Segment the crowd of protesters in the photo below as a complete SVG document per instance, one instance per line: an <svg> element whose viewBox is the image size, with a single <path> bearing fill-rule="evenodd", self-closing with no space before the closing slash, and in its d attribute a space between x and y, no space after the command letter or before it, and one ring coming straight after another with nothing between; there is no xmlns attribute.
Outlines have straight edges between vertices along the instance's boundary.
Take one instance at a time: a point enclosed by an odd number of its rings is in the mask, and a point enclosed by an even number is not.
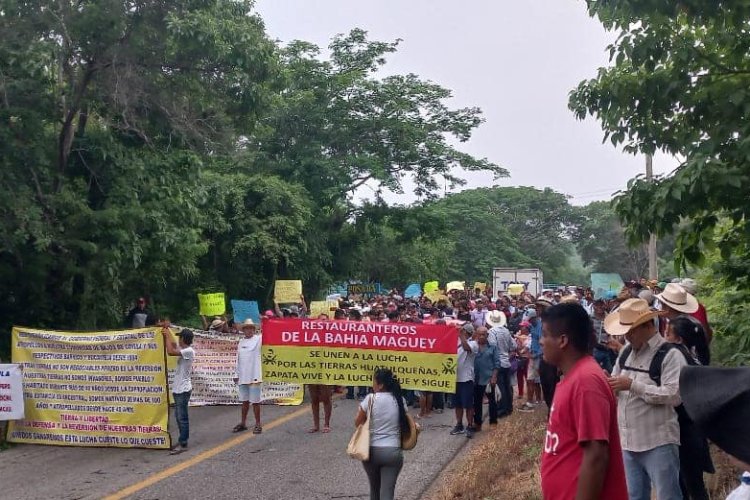
<svg viewBox="0 0 750 500"><path fill-rule="evenodd" d="M353 321L452 324L458 329L456 390L448 394L424 391L394 391L398 406L388 407L398 425L398 412L413 406L415 419L426 419L449 408L454 410L456 422L449 434L471 438L483 428L485 405L490 429L515 411L533 412L542 407L547 411L548 427L542 455L542 485L544 498L650 499L654 488L657 499L709 499L702 474L714 472L706 437L681 405L680 375L684 366L709 365L712 333L706 311L695 296L697 286L694 280L665 283L640 281L595 297L593 290L573 286L546 290L537 297L525 292L515 296L480 289L443 291L435 302L425 295L407 299L396 289L385 295L341 297L336 307L316 318ZM236 326L222 317L204 320L206 330L225 333L240 332L245 334L238 355L237 381L242 404L242 419L233 431L246 431L249 406L253 404L256 433L260 433L260 339L251 320ZM346 391L346 398L362 400L358 422L377 388L398 386L381 372L372 387L307 386L312 404L313 425L308 432L331 432L332 393ZM371 480L383 473L391 495L404 458L398 452L386 450L375 453L389 471L365 467ZM265 311L264 317L308 317L308 308L303 296L298 303ZM185 394L175 394L180 431L179 450L187 446L187 412ZM188 366L192 356L189 335L177 345L168 344L168 353L181 357L180 366ZM127 321L146 322L150 315L140 303L130 314ZM324 422L320 422L320 404L324 410Z"/></svg>

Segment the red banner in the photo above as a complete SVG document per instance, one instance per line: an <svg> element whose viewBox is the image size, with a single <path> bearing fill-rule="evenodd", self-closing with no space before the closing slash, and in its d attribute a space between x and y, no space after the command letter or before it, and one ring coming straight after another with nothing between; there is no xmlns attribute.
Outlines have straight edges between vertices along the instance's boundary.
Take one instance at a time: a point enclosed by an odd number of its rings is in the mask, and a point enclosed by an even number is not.
<svg viewBox="0 0 750 500"><path fill-rule="evenodd" d="M265 319L262 326L263 346L288 346L311 347L348 348L428 353L457 354L457 328L452 325L443 325L408 323L354 322L350 321L299 319Z"/></svg>

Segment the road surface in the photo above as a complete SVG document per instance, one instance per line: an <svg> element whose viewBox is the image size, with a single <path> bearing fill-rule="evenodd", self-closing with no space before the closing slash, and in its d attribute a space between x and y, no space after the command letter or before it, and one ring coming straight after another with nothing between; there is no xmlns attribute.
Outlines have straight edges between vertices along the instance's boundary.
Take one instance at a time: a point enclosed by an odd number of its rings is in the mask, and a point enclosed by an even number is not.
<svg viewBox="0 0 750 500"><path fill-rule="evenodd" d="M177 499L209 498L216 499L365 499L369 497L368 482L361 464L346 455L345 449L353 430L357 401L338 399L334 403L331 434L308 434L311 418L308 403L298 407L263 406L264 433L255 436L248 432L233 435L230 430L239 420L239 407L203 407L190 409L191 430L190 451L171 457L167 451L105 448L84 448L19 445L0 453L0 499L90 499L94 498ZM448 435L453 422L452 410L422 421L423 429L416 449L405 453L405 465L398 482L396 495L399 500L417 499L467 442L466 437ZM174 438L177 429L171 429Z"/></svg>

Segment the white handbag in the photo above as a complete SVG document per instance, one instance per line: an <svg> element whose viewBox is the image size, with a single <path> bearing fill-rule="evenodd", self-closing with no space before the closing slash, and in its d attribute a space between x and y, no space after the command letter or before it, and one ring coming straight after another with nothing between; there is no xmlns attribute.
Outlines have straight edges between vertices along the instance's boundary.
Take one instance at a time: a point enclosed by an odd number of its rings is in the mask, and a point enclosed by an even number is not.
<svg viewBox="0 0 750 500"><path fill-rule="evenodd" d="M365 422L356 427L347 447L347 453L349 457L362 461L369 461L370 441L370 421L375 395L371 394L368 406L368 410L366 414L367 418Z"/></svg>
<svg viewBox="0 0 750 500"><path fill-rule="evenodd" d="M498 404L502 399L502 394L497 384L495 384L494 387L494 394L495 400ZM487 384L485 391L485 392L488 396L493 394L493 387L491 384Z"/></svg>

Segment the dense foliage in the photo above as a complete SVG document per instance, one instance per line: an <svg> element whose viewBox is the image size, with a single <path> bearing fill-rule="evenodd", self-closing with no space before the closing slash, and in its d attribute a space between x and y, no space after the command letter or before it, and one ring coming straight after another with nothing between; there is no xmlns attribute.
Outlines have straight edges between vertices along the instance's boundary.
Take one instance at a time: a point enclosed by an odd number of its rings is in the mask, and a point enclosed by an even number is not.
<svg viewBox="0 0 750 500"><path fill-rule="evenodd" d="M395 286L430 279L487 280L492 266L539 266L551 281L582 282L587 274L574 255L582 214L561 193L530 188L484 188L438 198L439 188L461 186L460 171L486 171L496 178L507 176L506 170L485 159L475 158L457 149L482 122L480 109L448 107L449 90L411 74L380 77L378 72L398 43L371 41L361 29L332 39L328 58L321 57L319 48L299 40L283 47L269 39L250 1L205 0L69 2L6 0L0 5L0 167L3 171L0 210L0 357L12 323L42 327L90 329L117 326L134 298L145 294L157 313L181 322L195 319L197 291L222 290L232 297L257 299L268 306L274 279L286 277L304 279L307 294L316 294L333 282L349 278L378 281ZM400 192L409 184L422 202L409 207L389 207L382 199L387 192ZM359 201L362 188L375 193L370 202Z"/></svg>
<svg viewBox="0 0 750 500"><path fill-rule="evenodd" d="M705 267L711 281L706 290L718 292L720 287L729 287L738 293L725 295L722 306L740 312L750 296L750 205L747 194L750 190L750 122L746 119L750 108L750 5L744 0L695 0L676 2L660 0L588 0L589 13L620 34L610 49L611 66L600 69L596 78L583 82L571 94L570 106L579 117L596 116L602 124L606 138L630 151L649 154L659 150L674 155L683 160L675 172L652 183L641 177L632 181L628 190L616 200L616 210L624 224L631 243L644 242L652 231L661 236L676 233L676 266L683 270L690 264ZM739 348L747 350L748 331L738 327L739 322L724 316L720 307L716 312L727 326L723 333L732 337Z"/></svg>

